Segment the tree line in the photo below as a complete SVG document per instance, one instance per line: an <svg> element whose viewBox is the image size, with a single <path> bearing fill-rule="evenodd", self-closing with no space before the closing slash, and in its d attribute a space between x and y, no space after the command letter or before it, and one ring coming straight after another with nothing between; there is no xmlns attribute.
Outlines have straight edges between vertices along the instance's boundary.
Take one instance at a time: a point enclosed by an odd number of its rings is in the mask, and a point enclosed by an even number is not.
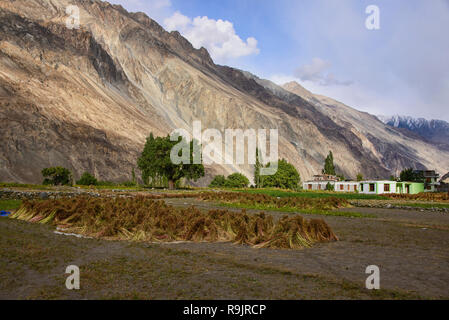
<svg viewBox="0 0 449 320"><path fill-rule="evenodd" d="M173 163L170 156L174 146L181 142L182 136L176 141L171 141L170 136L156 137L151 133L147 139L143 150L137 161L137 166L140 170L143 184L147 186L158 186L173 189L179 187L181 180L192 180L196 181L200 178L205 176L205 170L201 160L199 165L193 162L195 146L198 142L194 140L190 141L189 155L190 159L190 164L181 163L177 164ZM261 175L261 168L270 168L270 163L262 164L260 151L256 149L254 169L254 184L250 187L259 188L277 188L297 190L301 188L300 184L301 178L296 168L285 159L278 159L277 170L273 175ZM73 185L73 174L66 168L60 167L44 168L42 174L44 178L43 185ZM222 175L215 176L209 186L231 188L248 187L251 183L246 176L240 173L233 173L226 177ZM118 185L112 182L99 181L90 172L84 172L76 184L78 185L109 186ZM345 181L343 174L337 174L332 151L330 151L324 162L322 173L336 176ZM422 181L422 177L418 176L412 168L402 170L400 177L401 181ZM127 186L134 186L138 184L134 169L132 169L132 180L120 184ZM357 177L358 182L363 180L363 175L359 173ZM333 186L329 184L328 187L331 191Z"/></svg>

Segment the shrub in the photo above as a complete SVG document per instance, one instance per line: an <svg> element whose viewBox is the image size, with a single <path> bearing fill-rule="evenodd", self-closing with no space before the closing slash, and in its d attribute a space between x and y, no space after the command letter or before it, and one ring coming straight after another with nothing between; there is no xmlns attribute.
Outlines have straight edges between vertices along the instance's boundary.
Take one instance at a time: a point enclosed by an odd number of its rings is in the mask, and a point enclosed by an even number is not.
<svg viewBox="0 0 449 320"><path fill-rule="evenodd" d="M97 184L99 186L106 186L110 187L117 186L117 183L116 183L109 181L98 181Z"/></svg>
<svg viewBox="0 0 449 320"><path fill-rule="evenodd" d="M231 188L247 187L249 183L249 181L247 177L240 173L235 173L230 175L226 178L225 186Z"/></svg>
<svg viewBox="0 0 449 320"><path fill-rule="evenodd" d="M136 182L130 181L126 181L120 184L126 187L132 187L136 186Z"/></svg>
<svg viewBox="0 0 449 320"><path fill-rule="evenodd" d="M79 185L89 186L90 185L97 185L98 183L97 179L94 176L87 172L86 171L76 183Z"/></svg>
<svg viewBox="0 0 449 320"><path fill-rule="evenodd" d="M332 185L329 181L326 186L326 190L329 191L334 191L335 188L334 185Z"/></svg>
<svg viewBox="0 0 449 320"><path fill-rule="evenodd" d="M44 168L41 172L44 179L43 184L46 185L72 185L72 173L68 169L61 167L57 166L59 167Z"/></svg>
<svg viewBox="0 0 449 320"><path fill-rule="evenodd" d="M226 183L226 178L222 175L218 175L214 177L214 178L209 185L209 187L224 187Z"/></svg>

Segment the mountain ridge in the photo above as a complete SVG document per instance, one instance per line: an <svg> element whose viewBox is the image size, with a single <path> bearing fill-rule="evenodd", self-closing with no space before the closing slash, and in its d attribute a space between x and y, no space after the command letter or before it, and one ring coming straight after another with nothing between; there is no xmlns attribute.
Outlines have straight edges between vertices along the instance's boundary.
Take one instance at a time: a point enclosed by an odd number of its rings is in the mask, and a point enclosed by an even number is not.
<svg viewBox="0 0 449 320"><path fill-rule="evenodd" d="M206 48L196 49L176 31L168 32L143 13L128 13L123 7L95 0L59 1L39 0L1 1L0 42L0 118L4 124L0 129L0 135L5 142L0 147L0 180L12 180L20 182L39 182L41 168L56 165L66 166L78 176L88 170L103 180L128 180L148 134L164 135L176 128L191 130L192 121L200 119L204 128L256 128L279 128L280 155L294 164L305 180L320 171L328 151L332 149L339 170L347 176L355 176L359 171L368 177L386 177L406 166L429 167L442 170L449 167L449 152L440 154L432 145L423 141L415 141L381 123L377 118L317 95L310 97L292 92L238 69L214 64ZM208 176L200 183L205 185L214 173L228 174L239 170L252 178L252 166L221 165L207 167ZM64 25L66 6L74 3L80 7L81 25L80 30L68 30Z"/></svg>
<svg viewBox="0 0 449 320"><path fill-rule="evenodd" d="M390 117L378 115L377 117L383 122L388 125L395 128L401 129L405 129L421 137L426 140L436 144L449 146L449 124L447 121L434 119L430 120L421 117L419 118L415 118L410 116L406 116L396 115Z"/></svg>

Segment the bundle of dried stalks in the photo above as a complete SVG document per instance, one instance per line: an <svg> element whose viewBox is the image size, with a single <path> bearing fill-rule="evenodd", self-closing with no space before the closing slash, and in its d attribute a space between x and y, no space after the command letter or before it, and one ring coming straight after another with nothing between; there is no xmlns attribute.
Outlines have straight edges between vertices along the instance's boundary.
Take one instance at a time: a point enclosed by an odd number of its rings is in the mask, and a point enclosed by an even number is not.
<svg viewBox="0 0 449 320"><path fill-rule="evenodd" d="M194 207L186 208L175 208L163 202L144 197L126 198L97 198L79 197L75 198L39 201L25 201L19 209L10 217L37 223L53 224L69 232L100 238L140 241L206 241L211 242L224 241L251 245L257 248L299 248L311 246L314 242L339 240L328 225L322 220L307 220L300 216L289 217L285 216L275 223L272 216L263 213L255 214L247 214L245 210L238 212L226 210L211 210L207 212L201 211Z"/></svg>

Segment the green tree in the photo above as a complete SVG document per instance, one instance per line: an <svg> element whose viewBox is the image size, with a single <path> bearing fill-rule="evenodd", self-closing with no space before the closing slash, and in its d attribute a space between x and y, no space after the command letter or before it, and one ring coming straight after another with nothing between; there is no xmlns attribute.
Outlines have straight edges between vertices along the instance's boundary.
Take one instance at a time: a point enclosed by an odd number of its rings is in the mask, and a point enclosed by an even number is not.
<svg viewBox="0 0 449 320"><path fill-rule="evenodd" d="M334 164L333 160L333 155L332 151L329 151L329 153L325 160L324 168L323 170L323 174L334 175L336 175L336 173Z"/></svg>
<svg viewBox="0 0 449 320"><path fill-rule="evenodd" d="M149 181L149 178L158 176L163 179L166 178L168 182L169 189L174 189L176 183L182 178L192 179L196 181L200 177L204 176L204 166L201 164L193 164L194 148L199 146L196 140L192 140L188 145L190 162L189 164L182 162L178 164L173 163L170 157L172 149L179 143L180 143L183 138L179 137L178 141L170 141L170 136L153 138L155 137L151 133L147 140L142 153L138 160L138 166L142 173L142 181Z"/></svg>
<svg viewBox="0 0 449 320"><path fill-rule="evenodd" d="M259 159L259 151L257 147L256 149L256 158L254 168L254 183L256 188L258 188L262 187L262 183L260 173L260 169L262 165Z"/></svg>
<svg viewBox="0 0 449 320"><path fill-rule="evenodd" d="M334 185L329 182L328 182L326 186L326 190L329 191L334 191L335 187Z"/></svg>
<svg viewBox="0 0 449 320"><path fill-rule="evenodd" d="M67 169L59 166L57 167L44 168L41 172L44 179L43 184L47 185L51 184L52 185L72 185L72 173Z"/></svg>
<svg viewBox="0 0 449 320"><path fill-rule="evenodd" d="M300 182L300 176L298 172L294 166L286 161L285 159L278 160L278 169L276 173L272 175L266 176L265 175L263 183L264 187L272 187L297 190ZM268 166L271 164L267 164L267 168Z"/></svg>
<svg viewBox="0 0 449 320"><path fill-rule="evenodd" d="M226 178L222 175L218 175L214 177L214 178L209 185L209 187L224 187L226 183Z"/></svg>
<svg viewBox="0 0 449 320"><path fill-rule="evenodd" d="M137 181L134 168L132 168L132 181L136 186L137 182Z"/></svg>
<svg viewBox="0 0 449 320"><path fill-rule="evenodd" d="M358 173L357 175L357 179L356 177L357 181L362 181L363 179L363 175L360 173Z"/></svg>
<svg viewBox="0 0 449 320"><path fill-rule="evenodd" d="M400 181L419 182L423 182L424 180L423 174L421 173L415 173L414 169L412 168L408 168L401 171L400 176Z"/></svg>
<svg viewBox="0 0 449 320"><path fill-rule="evenodd" d="M240 173L233 173L227 177L225 183L225 187L231 188L235 188L246 187L249 185L249 179L244 175Z"/></svg>
<svg viewBox="0 0 449 320"><path fill-rule="evenodd" d="M83 185L87 186L92 185L97 185L98 183L97 179L94 176L87 172L86 171L76 183L78 185Z"/></svg>

